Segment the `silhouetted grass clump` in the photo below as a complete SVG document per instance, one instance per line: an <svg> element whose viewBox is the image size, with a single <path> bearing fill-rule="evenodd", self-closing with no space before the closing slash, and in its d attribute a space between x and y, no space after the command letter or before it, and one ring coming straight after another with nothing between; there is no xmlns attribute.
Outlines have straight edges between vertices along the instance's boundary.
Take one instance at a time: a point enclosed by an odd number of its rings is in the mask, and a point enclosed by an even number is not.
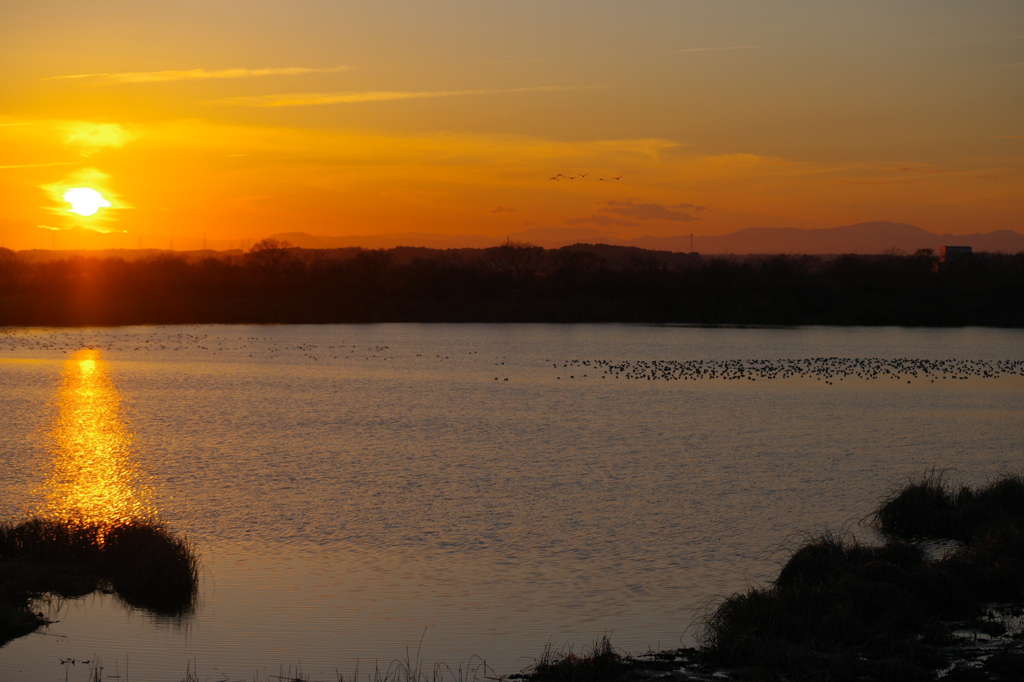
<svg viewBox="0 0 1024 682"><path fill-rule="evenodd" d="M1024 601L1024 487L1020 476L1008 476L980 489L951 489L932 475L903 489L881 505L875 516L880 529L895 537L882 546L867 546L848 536L828 533L812 538L796 551L771 584L728 597L704 620L701 640L707 657L727 664L747 666L766 678L782 674L802 680L927 679L949 662L940 648L954 642L952 622L981 617L986 603ZM917 536L956 538L964 541L937 560L929 560L920 546L905 540Z"/></svg>
<svg viewBox="0 0 1024 682"><path fill-rule="evenodd" d="M18 523L0 521L0 644L27 633L45 623L45 618L29 609L31 600L47 593L69 598L83 596L98 590L112 591L128 604L165 616L185 615L194 609L198 590L199 558L194 546L157 525L142 520L110 525L91 524L54 520L34 519Z"/></svg>
<svg viewBox="0 0 1024 682"><path fill-rule="evenodd" d="M629 666L628 659L616 651L612 646L608 637L604 636L589 649L584 648L578 655L571 646L563 650L555 650L548 644L532 668L530 679L559 682L595 682L614 678Z"/></svg>
<svg viewBox="0 0 1024 682"><path fill-rule="evenodd" d="M1024 527L1024 477L1017 475L1007 475L977 490L964 486L955 487L947 483L941 474L933 472L908 485L883 502L874 513L876 525L888 535L905 538L916 537L945 538L967 542L984 535L994 528L1002 528L1013 525Z"/></svg>
<svg viewBox="0 0 1024 682"><path fill-rule="evenodd" d="M872 548L836 534L825 534L810 541L794 554L773 584L766 588L752 588L726 599L705 621L701 639L708 652L724 661L736 662L764 670L787 671L802 679L920 679L942 661L916 639L923 623L932 623L965 604L940 605L932 601L939 592L945 593L942 577L932 575L920 549L902 542Z"/></svg>

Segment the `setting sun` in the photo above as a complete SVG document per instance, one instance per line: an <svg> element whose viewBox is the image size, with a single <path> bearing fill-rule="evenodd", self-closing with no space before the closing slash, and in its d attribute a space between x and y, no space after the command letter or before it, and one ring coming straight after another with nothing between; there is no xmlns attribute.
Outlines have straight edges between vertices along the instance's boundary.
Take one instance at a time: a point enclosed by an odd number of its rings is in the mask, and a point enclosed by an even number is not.
<svg viewBox="0 0 1024 682"><path fill-rule="evenodd" d="M71 188L63 193L62 198L73 206L68 211L84 216L90 216L96 214L100 208L107 208L112 206L112 203L103 196L99 191L89 188Z"/></svg>

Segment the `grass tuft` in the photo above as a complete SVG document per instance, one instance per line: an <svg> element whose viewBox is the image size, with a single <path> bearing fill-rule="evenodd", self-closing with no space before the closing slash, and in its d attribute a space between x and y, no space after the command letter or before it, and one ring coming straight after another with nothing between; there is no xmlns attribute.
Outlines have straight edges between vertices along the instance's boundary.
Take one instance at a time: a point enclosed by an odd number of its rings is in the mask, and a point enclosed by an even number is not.
<svg viewBox="0 0 1024 682"><path fill-rule="evenodd" d="M942 474L932 471L889 497L874 511L873 520L878 529L892 537L951 539L967 542L983 536L992 529L1014 525L1024 527L1024 475L1007 475L977 490L964 486L955 487L947 482Z"/></svg>
<svg viewBox="0 0 1024 682"><path fill-rule="evenodd" d="M929 679L947 662L939 648L954 641L951 622L980 618L986 603L1024 601L1024 478L1010 475L979 489L953 488L934 472L891 496L875 512L876 525L893 539L881 546L868 546L845 534L827 533L811 538L794 553L771 584L727 597L705 617L699 635L705 656L725 664L746 666L765 678L783 675L802 680ZM918 537L959 539L962 543L937 560L929 560L921 548L907 539Z"/></svg>
<svg viewBox="0 0 1024 682"><path fill-rule="evenodd" d="M930 611L920 595L920 574L925 565L921 551L909 545L888 544L882 547L869 547L835 534L823 534L800 549L785 566L774 583L765 588L753 588L725 599L706 619L698 637L710 655L724 662L739 663L758 669L788 671L804 679L923 679L940 661L916 640L920 624L937 621L938 614Z"/></svg>
<svg viewBox="0 0 1024 682"><path fill-rule="evenodd" d="M589 649L585 648L578 654L569 646L560 650L554 650L550 644L546 646L540 657L533 666L530 679L538 681L571 682L596 682L613 678L628 666L627 659L613 648L607 634L592 645Z"/></svg>
<svg viewBox="0 0 1024 682"><path fill-rule="evenodd" d="M83 596L99 589L110 589L127 604L164 616L182 616L194 611L198 592L199 556L194 545L151 522L131 521L110 526L45 519L33 519L18 523L0 521L0 644L27 633L46 623L42 615L31 611L29 605L32 599L48 594L71 598Z"/></svg>

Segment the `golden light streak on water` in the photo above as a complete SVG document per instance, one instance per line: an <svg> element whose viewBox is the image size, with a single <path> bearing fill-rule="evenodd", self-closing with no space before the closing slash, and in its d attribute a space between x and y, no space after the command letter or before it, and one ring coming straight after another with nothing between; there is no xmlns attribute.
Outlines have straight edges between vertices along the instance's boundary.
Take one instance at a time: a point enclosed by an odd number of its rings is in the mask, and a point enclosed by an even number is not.
<svg viewBox="0 0 1024 682"><path fill-rule="evenodd" d="M57 400L59 409L51 434L52 468L42 493L45 504L43 516L86 524L113 525L135 519L153 519L156 511L152 504L152 488L142 480L135 462L134 437L120 413L121 396L110 379L107 366L95 349L84 349L65 362Z"/></svg>

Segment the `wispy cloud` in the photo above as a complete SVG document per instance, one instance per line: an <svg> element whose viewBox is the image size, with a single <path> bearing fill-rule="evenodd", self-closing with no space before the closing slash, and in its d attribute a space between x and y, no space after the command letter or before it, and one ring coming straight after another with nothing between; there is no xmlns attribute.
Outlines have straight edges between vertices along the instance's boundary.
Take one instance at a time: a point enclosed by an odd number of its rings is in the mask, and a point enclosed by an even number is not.
<svg viewBox="0 0 1024 682"><path fill-rule="evenodd" d="M4 127L21 126L30 125L30 123L28 122L16 122L12 123L0 123L0 127Z"/></svg>
<svg viewBox="0 0 1024 682"><path fill-rule="evenodd" d="M48 163L21 164L13 165L6 165L0 166L0 169L12 169L29 168L42 167L66 165L71 165L70 162L52 162Z"/></svg>
<svg viewBox="0 0 1024 682"><path fill-rule="evenodd" d="M674 50L671 52L680 53L691 53L710 52L727 51L744 50L761 49L761 45L741 45L737 46L703 47L687 48Z"/></svg>
<svg viewBox="0 0 1024 682"><path fill-rule="evenodd" d="M248 78L255 77L285 75L300 75L316 73L335 73L348 70L348 66L320 68L296 67L252 69L237 68L211 71L204 69L156 71L146 72L99 73L56 76L45 80L82 79L111 83L143 83L190 80Z"/></svg>
<svg viewBox="0 0 1024 682"><path fill-rule="evenodd" d="M65 145L78 150L81 155L87 157L97 152L107 148L117 149L136 139L136 135L126 130L117 124L111 124L84 122L76 122L66 126Z"/></svg>
<svg viewBox="0 0 1024 682"><path fill-rule="evenodd" d="M489 63L502 64L525 63L549 63L555 60L551 58L519 58L517 59L510 59L490 60Z"/></svg>
<svg viewBox="0 0 1024 682"><path fill-rule="evenodd" d="M503 206L499 206L489 211L489 212L493 214L508 213L513 213L517 212L516 209Z"/></svg>
<svg viewBox="0 0 1024 682"><path fill-rule="evenodd" d="M950 171L942 169L931 168L913 167L904 166L902 167L889 168L888 170L895 172L925 174L937 174L946 173Z"/></svg>
<svg viewBox="0 0 1024 682"><path fill-rule="evenodd" d="M604 215L593 215L587 217L566 219L565 222L568 225L572 225L595 224L602 227L632 227L638 223Z"/></svg>
<svg viewBox="0 0 1024 682"><path fill-rule="evenodd" d="M605 86L542 86L507 89L492 89L437 91L375 91L316 93L300 93L234 97L211 101L207 104L231 106L266 107L310 106L406 100L480 95L567 91L600 88Z"/></svg>
<svg viewBox="0 0 1024 682"><path fill-rule="evenodd" d="M891 184L890 181L878 180L837 180L834 184L859 185L884 185Z"/></svg>
<svg viewBox="0 0 1024 682"><path fill-rule="evenodd" d="M945 46L949 47L956 46L965 46L991 44L1005 42L1016 42L1024 38L1024 34L1002 34L998 35L989 35L969 37L961 36L954 37L948 36L937 36L907 40L908 44Z"/></svg>
<svg viewBox="0 0 1024 682"><path fill-rule="evenodd" d="M117 233L126 234L128 230L120 230L98 225L87 225L75 224L62 227L58 226L42 225L35 226L41 229L52 231L60 231L87 230L104 234Z"/></svg>
<svg viewBox="0 0 1024 682"><path fill-rule="evenodd" d="M643 204L637 203L630 199L625 201L608 201L601 211L615 215L643 220L665 220L679 222L689 222L701 220L685 211L704 211L708 207L692 204L681 204L669 206L651 203Z"/></svg>
<svg viewBox="0 0 1024 682"><path fill-rule="evenodd" d="M637 225L636 221L663 220L678 222L691 222L701 220L685 211L700 211L705 210L709 207L693 204L664 205L653 203L638 203L631 199L623 201L612 200L606 201L604 206L599 209L602 214L593 215L585 217L566 219L566 224L571 225L594 224L604 227L631 227Z"/></svg>

